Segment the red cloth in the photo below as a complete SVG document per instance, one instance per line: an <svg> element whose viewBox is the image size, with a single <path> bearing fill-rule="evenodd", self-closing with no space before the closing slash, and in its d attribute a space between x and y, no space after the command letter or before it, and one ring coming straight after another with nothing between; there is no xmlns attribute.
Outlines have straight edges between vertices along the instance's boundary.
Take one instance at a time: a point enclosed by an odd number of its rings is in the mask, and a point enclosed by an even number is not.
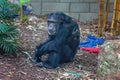
<svg viewBox="0 0 120 80"><path fill-rule="evenodd" d="M99 54L100 50L99 48L91 48L81 47L81 50L86 51L88 51L90 53L94 53Z"/></svg>

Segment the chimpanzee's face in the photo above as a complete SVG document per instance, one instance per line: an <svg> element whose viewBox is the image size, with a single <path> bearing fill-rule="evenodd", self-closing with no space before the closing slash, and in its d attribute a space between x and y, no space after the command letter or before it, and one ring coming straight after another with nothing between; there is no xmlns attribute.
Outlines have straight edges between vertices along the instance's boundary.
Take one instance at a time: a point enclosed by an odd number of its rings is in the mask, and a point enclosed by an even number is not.
<svg viewBox="0 0 120 80"><path fill-rule="evenodd" d="M48 29L48 34L50 35L54 35L56 33L57 21L56 19L55 21L55 19L51 17L50 19L47 19Z"/></svg>

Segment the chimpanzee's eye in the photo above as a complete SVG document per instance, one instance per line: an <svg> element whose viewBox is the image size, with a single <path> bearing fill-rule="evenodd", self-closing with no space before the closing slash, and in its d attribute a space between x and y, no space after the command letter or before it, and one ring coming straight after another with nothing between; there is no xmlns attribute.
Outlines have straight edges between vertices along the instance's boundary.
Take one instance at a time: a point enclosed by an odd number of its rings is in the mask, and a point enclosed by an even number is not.
<svg viewBox="0 0 120 80"><path fill-rule="evenodd" d="M57 25L57 22L48 21L47 23L49 24L47 25L51 24L55 26Z"/></svg>
<svg viewBox="0 0 120 80"><path fill-rule="evenodd" d="M51 23L55 26L58 24L56 23Z"/></svg>

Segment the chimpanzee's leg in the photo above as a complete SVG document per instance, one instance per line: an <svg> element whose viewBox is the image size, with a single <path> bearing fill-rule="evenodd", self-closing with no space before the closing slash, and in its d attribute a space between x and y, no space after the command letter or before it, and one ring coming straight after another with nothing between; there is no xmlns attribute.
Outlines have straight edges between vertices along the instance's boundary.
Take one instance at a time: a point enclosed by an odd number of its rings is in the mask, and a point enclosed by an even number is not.
<svg viewBox="0 0 120 80"><path fill-rule="evenodd" d="M46 51L43 47L47 47L45 45L41 47L36 47L34 54L34 56L32 60L35 64L41 62L41 56L46 54L47 53L47 49Z"/></svg>
<svg viewBox="0 0 120 80"><path fill-rule="evenodd" d="M61 59L62 58L60 62L61 63L63 63L72 62L75 54L73 52L69 46L65 45L63 48L63 51L61 57L62 55Z"/></svg>
<svg viewBox="0 0 120 80"><path fill-rule="evenodd" d="M43 48L47 47L46 44L50 42L54 37L55 36L48 36L48 39L45 41L39 44L39 46L36 46L33 59L31 60L35 63L37 63L41 61L40 58L45 52L46 51L48 51Z"/></svg>
<svg viewBox="0 0 120 80"><path fill-rule="evenodd" d="M60 63L60 59L61 59L60 53L52 52L54 53L50 53L50 55L48 57L49 64L54 68L58 67Z"/></svg>
<svg viewBox="0 0 120 80"><path fill-rule="evenodd" d="M43 61L37 64L37 66L41 67L50 68L55 68L59 66L60 62L60 54L55 52L51 52L50 54L49 52L48 59L47 61Z"/></svg>
<svg viewBox="0 0 120 80"><path fill-rule="evenodd" d="M39 54L39 49L40 48L36 47L34 52L34 56L32 60L35 64L41 61Z"/></svg>

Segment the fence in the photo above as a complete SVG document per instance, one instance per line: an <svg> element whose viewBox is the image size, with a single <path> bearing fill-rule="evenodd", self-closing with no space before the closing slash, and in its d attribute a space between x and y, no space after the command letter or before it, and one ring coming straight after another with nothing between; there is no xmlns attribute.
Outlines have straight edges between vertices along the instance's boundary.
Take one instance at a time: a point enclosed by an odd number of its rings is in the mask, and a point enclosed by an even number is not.
<svg viewBox="0 0 120 80"><path fill-rule="evenodd" d="M36 15L44 15L51 12L56 11L62 11L74 18L82 22L90 21L94 19L97 19L98 17L98 12L99 6L98 1L100 0L32 0L30 1L33 7L33 10ZM113 5L114 0L110 0L110 8L108 18L109 21L113 20L112 19Z"/></svg>

